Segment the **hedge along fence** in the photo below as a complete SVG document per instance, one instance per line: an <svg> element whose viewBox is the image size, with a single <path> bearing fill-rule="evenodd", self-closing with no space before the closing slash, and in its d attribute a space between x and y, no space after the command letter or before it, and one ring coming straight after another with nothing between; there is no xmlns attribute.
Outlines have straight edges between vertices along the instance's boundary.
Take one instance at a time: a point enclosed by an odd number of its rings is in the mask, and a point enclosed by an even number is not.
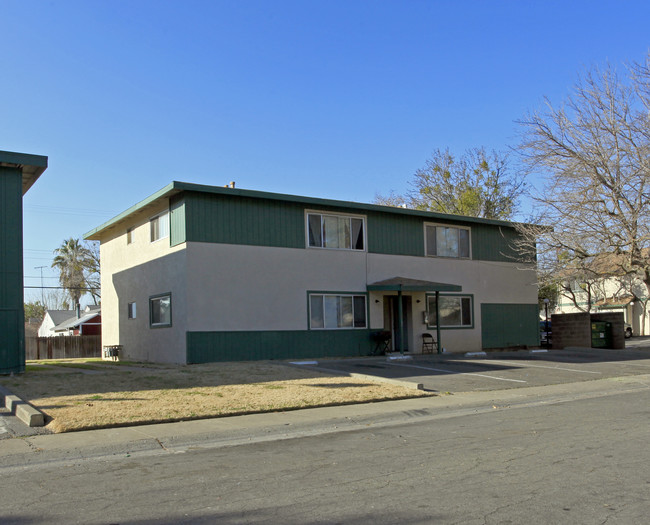
<svg viewBox="0 0 650 525"><path fill-rule="evenodd" d="M97 335L87 336L68 336L46 337L26 337L25 343L25 360L52 359L101 357L101 336Z"/></svg>

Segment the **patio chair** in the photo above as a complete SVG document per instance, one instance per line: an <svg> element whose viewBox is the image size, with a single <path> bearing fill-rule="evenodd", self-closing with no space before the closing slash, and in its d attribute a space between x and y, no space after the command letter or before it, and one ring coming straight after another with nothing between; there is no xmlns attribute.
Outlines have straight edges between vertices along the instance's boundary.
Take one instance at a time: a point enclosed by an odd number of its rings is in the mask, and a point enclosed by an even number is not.
<svg viewBox="0 0 650 525"><path fill-rule="evenodd" d="M432 335L428 333L422 333L422 354L433 353L435 349L437 352L437 343L434 339Z"/></svg>

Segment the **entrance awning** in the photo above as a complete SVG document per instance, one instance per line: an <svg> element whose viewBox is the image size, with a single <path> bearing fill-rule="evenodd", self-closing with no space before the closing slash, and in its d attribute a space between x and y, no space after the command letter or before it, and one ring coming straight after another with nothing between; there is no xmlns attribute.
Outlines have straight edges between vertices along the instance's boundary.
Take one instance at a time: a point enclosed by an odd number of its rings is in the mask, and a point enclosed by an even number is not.
<svg viewBox="0 0 650 525"><path fill-rule="evenodd" d="M459 285L422 280L413 279L402 277L393 277L393 278L366 285L368 291L405 291L444 292L461 292L463 288Z"/></svg>

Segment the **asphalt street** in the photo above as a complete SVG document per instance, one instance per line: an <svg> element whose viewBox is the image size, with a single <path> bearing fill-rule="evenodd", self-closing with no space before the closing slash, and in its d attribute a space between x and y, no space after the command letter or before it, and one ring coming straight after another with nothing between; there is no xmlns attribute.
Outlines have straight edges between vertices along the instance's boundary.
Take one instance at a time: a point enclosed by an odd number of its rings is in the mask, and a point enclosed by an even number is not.
<svg viewBox="0 0 650 525"><path fill-rule="evenodd" d="M12 525L39 523L64 524L245 523L500 524L506 523L645 524L650 514L648 456L648 421L650 414L650 379L649 375L572 384L481 392L406 401L252 416L246 420L193 422L140 429L140 441L131 438L120 445L120 432L98 431L81 436L33 436L24 451L0 456L0 523Z"/></svg>
<svg viewBox="0 0 650 525"><path fill-rule="evenodd" d="M136 524L155 523L482 523L598 523L645 524L650 513L648 459L650 400L650 351L632 348L624 351L555 351L547 353L514 352L474 356L432 356L392 362L383 358L322 361L317 367L347 367L346 373L370 372L383 379L426 383L438 396L426 398L64 434L24 436L0 441L0 523L14 525L38 523ZM11 434L12 418L5 418L5 429Z"/></svg>

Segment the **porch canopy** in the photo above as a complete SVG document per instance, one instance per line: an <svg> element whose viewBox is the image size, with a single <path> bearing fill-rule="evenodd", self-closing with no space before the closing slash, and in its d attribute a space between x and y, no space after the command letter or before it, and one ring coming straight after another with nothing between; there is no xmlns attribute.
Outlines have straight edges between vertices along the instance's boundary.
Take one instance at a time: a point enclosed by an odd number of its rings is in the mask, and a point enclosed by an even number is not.
<svg viewBox="0 0 650 525"><path fill-rule="evenodd" d="M462 287L458 285L422 280L413 279L402 277L393 277L393 278L366 285L368 291L413 291L436 292L462 292Z"/></svg>
<svg viewBox="0 0 650 525"><path fill-rule="evenodd" d="M436 319L439 319L439 302L438 300L440 292L461 292L463 288L459 285L412 279L398 276L392 278L367 285L367 290L372 292L383 291L397 291L399 299L397 300L398 308L400 347L402 354L404 346L404 333L402 303L401 297L403 292L434 292L436 297ZM440 326L436 322L436 330L438 353L442 352Z"/></svg>

